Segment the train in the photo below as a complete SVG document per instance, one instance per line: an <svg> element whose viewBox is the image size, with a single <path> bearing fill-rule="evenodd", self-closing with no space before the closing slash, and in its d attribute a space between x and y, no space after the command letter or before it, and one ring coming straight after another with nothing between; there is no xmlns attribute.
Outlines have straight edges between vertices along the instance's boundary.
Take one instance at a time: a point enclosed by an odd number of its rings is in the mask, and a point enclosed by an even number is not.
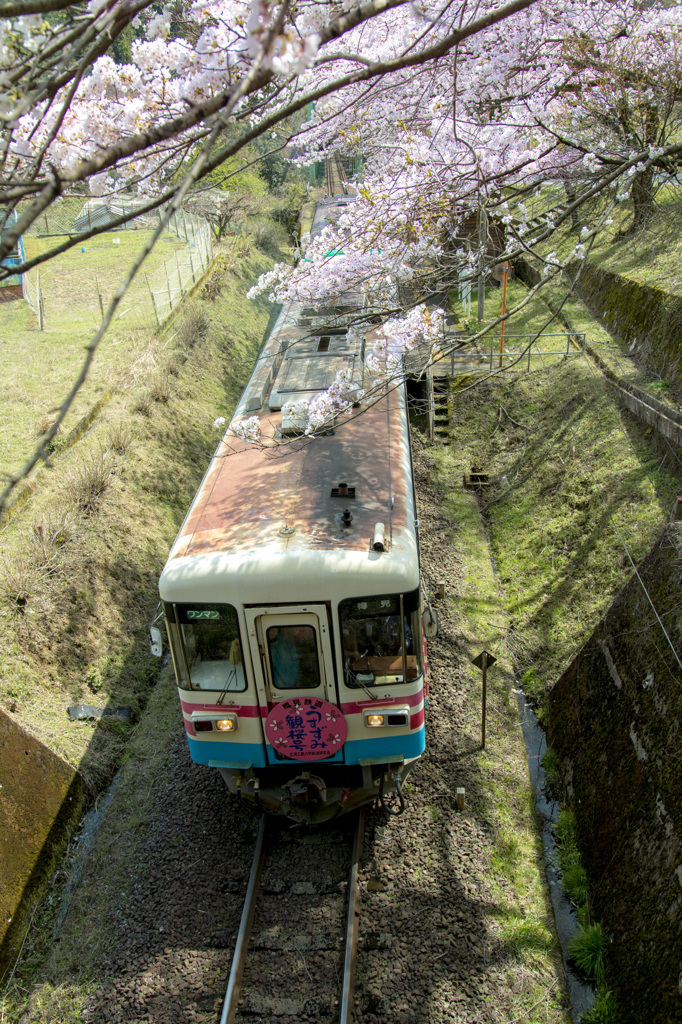
<svg viewBox="0 0 682 1024"><path fill-rule="evenodd" d="M338 295L326 308L285 304L263 348L230 423L257 418L265 441L259 444L239 438L228 424L173 545L159 581L159 620L164 619L191 758L220 772L229 790L266 811L313 826L377 800L397 814L405 807L404 781L425 750L427 679L417 514L406 395L402 385L363 395L369 374L366 355L372 347L372 330L349 329L355 321L371 319L363 293ZM343 369L357 386L355 404L313 437L305 434L292 404L323 392ZM329 197L316 205L312 234L339 215L349 197ZM152 651L162 654L161 629L152 625Z"/></svg>

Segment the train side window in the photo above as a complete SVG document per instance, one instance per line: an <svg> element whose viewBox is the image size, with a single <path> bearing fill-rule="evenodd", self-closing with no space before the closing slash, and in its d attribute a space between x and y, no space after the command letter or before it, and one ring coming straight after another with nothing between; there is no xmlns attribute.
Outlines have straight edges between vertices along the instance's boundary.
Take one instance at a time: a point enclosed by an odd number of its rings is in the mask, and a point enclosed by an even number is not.
<svg viewBox="0 0 682 1024"><path fill-rule="evenodd" d="M267 629L267 641L274 686L279 689L294 688L317 688L320 684L320 676L317 643L315 631L311 626L301 625L299 626L272 626Z"/></svg>
<svg viewBox="0 0 682 1024"><path fill-rule="evenodd" d="M171 626L170 633L178 681L182 689L241 692L248 688L243 664L242 647L236 610L228 604L175 605L177 626Z"/></svg>
<svg viewBox="0 0 682 1024"><path fill-rule="evenodd" d="M345 678L348 686L354 688L405 682L404 673L407 668L407 682L417 679L422 674L420 641L419 592L403 595L403 619L400 613L400 595L385 595L343 600L340 605L341 630L343 649Z"/></svg>

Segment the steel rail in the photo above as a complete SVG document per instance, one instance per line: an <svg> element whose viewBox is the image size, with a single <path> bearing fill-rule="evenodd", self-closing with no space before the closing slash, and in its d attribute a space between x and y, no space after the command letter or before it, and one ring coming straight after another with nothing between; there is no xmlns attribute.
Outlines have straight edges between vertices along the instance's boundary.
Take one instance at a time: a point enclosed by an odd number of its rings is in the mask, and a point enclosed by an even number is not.
<svg viewBox="0 0 682 1024"><path fill-rule="evenodd" d="M249 880L232 962L224 1004L219 1024L233 1024L237 1012L244 966L255 909L257 894L263 865L266 828L266 815L262 815L260 822Z"/></svg>
<svg viewBox="0 0 682 1024"><path fill-rule="evenodd" d="M361 854L364 826L364 812L361 808L358 813L352 851L345 947L344 969L340 1024L351 1024L353 1004L355 966L358 932L358 914L356 909L358 890L358 871Z"/></svg>

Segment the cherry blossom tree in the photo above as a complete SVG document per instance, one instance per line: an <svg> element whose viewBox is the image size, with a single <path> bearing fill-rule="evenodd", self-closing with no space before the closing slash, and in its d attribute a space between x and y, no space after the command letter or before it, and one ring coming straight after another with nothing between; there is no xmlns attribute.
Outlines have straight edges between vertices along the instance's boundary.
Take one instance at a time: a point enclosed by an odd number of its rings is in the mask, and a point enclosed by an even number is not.
<svg viewBox="0 0 682 1024"><path fill-rule="evenodd" d="M146 196L145 210L163 209L158 230L133 265L104 315L80 371L53 424L21 471L10 478L0 503L42 456L82 383L122 296L167 222L191 189L255 140L265 138L294 114L314 106L314 114L292 140L304 163L339 150L363 155L366 176L357 202L320 238L305 241L305 257L295 268L277 267L261 286L279 297L314 303L359 284L385 313L392 358L432 334L426 299L444 279L479 278L487 262L534 253L552 278L565 263L546 250L552 234L570 223L582 230L570 259L580 258L608 217L608 204L650 188L657 174L675 172L682 147L675 130L680 7L629 0L379 0L331 5L309 0L178 0L168 7L146 0L92 0L74 5L63 0L0 0L0 201L5 220L0 259L13 248L17 238L61 195L87 185L94 195L133 190ZM531 218L527 197L549 180L562 186L540 220ZM75 244L74 238L12 269L20 272ZM503 241L492 253L481 224L495 223ZM110 54L124 33L131 60L121 63ZM588 204L597 204L598 220L581 218ZM345 384L339 380L332 402L341 402ZM330 248L344 253L329 260Z"/></svg>

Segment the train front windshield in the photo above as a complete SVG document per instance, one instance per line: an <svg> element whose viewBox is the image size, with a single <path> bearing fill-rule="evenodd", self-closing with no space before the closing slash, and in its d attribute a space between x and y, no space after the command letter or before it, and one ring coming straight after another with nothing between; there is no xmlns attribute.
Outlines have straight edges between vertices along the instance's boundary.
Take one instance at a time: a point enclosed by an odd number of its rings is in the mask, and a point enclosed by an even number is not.
<svg viewBox="0 0 682 1024"><path fill-rule="evenodd" d="M389 595L343 600L340 606L345 678L349 687L361 687L413 681L422 675L419 610L419 590L403 595Z"/></svg>
<svg viewBox="0 0 682 1024"><path fill-rule="evenodd" d="M188 605L164 605L179 686L185 689L244 691L247 685L243 667L241 644L236 610L230 605L224 604Z"/></svg>

